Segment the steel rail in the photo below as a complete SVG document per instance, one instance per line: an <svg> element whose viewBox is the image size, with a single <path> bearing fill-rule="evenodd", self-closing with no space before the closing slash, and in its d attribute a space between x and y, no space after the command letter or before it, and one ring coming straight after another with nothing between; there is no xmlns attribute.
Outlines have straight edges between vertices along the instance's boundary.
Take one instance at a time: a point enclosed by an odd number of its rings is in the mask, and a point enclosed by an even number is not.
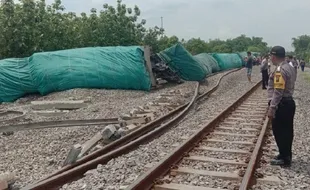
<svg viewBox="0 0 310 190"><path fill-rule="evenodd" d="M5 122L19 119L25 117L26 113L21 111L7 110L3 111L1 111L0 114L0 116L3 116L11 114L16 114L17 116L7 119L0 120L0 123L4 123Z"/></svg>
<svg viewBox="0 0 310 190"><path fill-rule="evenodd" d="M167 115L157 119L150 123L127 135L122 138L115 141L109 144L101 149L82 158L73 164L65 167L40 181L36 183L30 185L22 189L49 189L61 186L62 185L80 177L87 171L95 168L99 164L105 164L110 160L114 158L124 154L136 148L140 145L145 143L164 133L165 131L174 126L186 115L196 100L199 100L209 95L217 89L223 77L241 69L235 69L226 73L219 79L217 83L213 88L199 96L198 97L199 89L199 83L196 84L195 94L190 102L183 105L174 110ZM176 115L178 112L179 114L171 120L170 119L167 123L161 124L168 119L173 115Z"/></svg>
<svg viewBox="0 0 310 190"><path fill-rule="evenodd" d="M0 126L0 132L12 132L24 130L35 129L40 129L51 128L62 127L81 126L94 125L98 125L115 124L119 123L118 118L107 118L105 119L97 119L77 120L64 120L50 121L31 123L21 124Z"/></svg>
<svg viewBox="0 0 310 190"><path fill-rule="evenodd" d="M123 146L109 152L108 153L91 160L85 163L81 164L76 163L77 165L71 169L63 172L59 174L47 179L33 185L28 186L22 189L40 190L41 189L53 189L58 187L73 180L78 178L78 177L83 175L88 170L96 168L98 164L105 164L110 160L116 157L126 153L135 148L143 142L147 142L151 140L150 135L147 133L134 140ZM167 126L171 125L178 122L178 120L188 112L190 107L193 105L198 95L199 88L199 84L197 81L196 86L195 94L191 101L186 108L179 113L177 117L171 120L152 131L150 133L152 136L156 136L163 132L165 128L167 131Z"/></svg>
<svg viewBox="0 0 310 190"><path fill-rule="evenodd" d="M249 162L244 176L241 183L239 190L248 190L253 183L253 176L255 172L255 169L258 163L260 155L261 155L261 150L263 146L266 135L267 129L270 123L270 122L269 118L266 118L263 126L256 144L253 152L251 156L250 162Z"/></svg>
<svg viewBox="0 0 310 190"><path fill-rule="evenodd" d="M207 134L214 128L216 127L216 125L242 102L256 90L260 86L261 82L260 81L238 99L229 106L216 117L211 121L205 125L187 140L178 147L170 154L157 164L151 169L149 170L137 180L126 189L130 190L142 190L140 189L146 190L151 189L153 185L155 180L163 176L176 164L183 158L185 154L195 147L201 140Z"/></svg>
<svg viewBox="0 0 310 190"><path fill-rule="evenodd" d="M142 135L152 130L156 127L157 127L164 122L174 116L182 110L187 107L189 103L187 103L177 108L165 115L153 121L125 136L107 145L101 149L98 150L82 158L76 162L70 165L64 167L48 176L40 181L42 181L59 174L72 168L96 158L109 152L116 149L121 146L127 144L127 143L136 139ZM223 77L233 72L240 70L241 69L235 69L228 72L221 77L215 86L215 87L204 93L197 98L197 100L199 100L204 97L205 97L216 90L218 88L219 84ZM216 75L217 74L213 74L212 76Z"/></svg>

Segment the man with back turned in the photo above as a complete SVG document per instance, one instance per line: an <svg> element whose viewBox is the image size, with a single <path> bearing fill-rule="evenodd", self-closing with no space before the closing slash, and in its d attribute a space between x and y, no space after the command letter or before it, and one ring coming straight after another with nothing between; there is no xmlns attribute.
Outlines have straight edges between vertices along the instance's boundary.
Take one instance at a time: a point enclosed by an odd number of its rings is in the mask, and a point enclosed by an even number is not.
<svg viewBox="0 0 310 190"><path fill-rule="evenodd" d="M251 82L251 76L253 64L253 59L251 53L252 52L247 52L247 56L248 56L246 63L247 73L248 81Z"/></svg>
<svg viewBox="0 0 310 190"><path fill-rule="evenodd" d="M293 128L294 117L296 106L292 96L293 96L295 82L297 75L294 66L290 65L285 59L285 49L280 46L276 46L271 49L270 55L271 61L276 67L273 73L271 73L269 77L268 94L269 105L268 116L272 121L272 126L273 132L279 151L279 155L274 158L271 162L272 165L289 166L291 165L292 157Z"/></svg>
<svg viewBox="0 0 310 190"><path fill-rule="evenodd" d="M263 58L261 65L262 81L262 88L264 89L268 89L266 88L268 85L268 62L269 56L264 56L264 60Z"/></svg>

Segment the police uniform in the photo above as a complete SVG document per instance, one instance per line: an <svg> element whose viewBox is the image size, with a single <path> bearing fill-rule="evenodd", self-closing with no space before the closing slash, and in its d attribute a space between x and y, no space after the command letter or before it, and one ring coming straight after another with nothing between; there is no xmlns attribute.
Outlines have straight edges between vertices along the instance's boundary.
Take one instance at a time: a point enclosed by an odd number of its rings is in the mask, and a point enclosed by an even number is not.
<svg viewBox="0 0 310 190"><path fill-rule="evenodd" d="M280 154L273 160L271 164L276 165L291 165L292 154L293 130L293 125L296 106L293 97L294 87L297 74L295 70L294 66L285 61L284 61L277 66L276 65L275 71L270 74L269 79L269 85L267 90L268 94L269 106L268 115L273 115L272 124L272 128L273 132ZM271 54L276 56L280 55L285 56L285 51L283 47L276 46L271 50Z"/></svg>
<svg viewBox="0 0 310 190"><path fill-rule="evenodd" d="M264 89L268 89L266 88L268 85L268 62L266 58L262 61L261 65L262 81L262 88Z"/></svg>

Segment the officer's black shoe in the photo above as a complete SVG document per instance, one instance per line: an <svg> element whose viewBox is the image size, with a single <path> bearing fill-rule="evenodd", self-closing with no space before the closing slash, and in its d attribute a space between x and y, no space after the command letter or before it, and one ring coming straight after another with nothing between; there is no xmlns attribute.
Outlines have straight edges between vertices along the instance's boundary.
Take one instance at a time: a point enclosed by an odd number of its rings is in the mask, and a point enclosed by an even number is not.
<svg viewBox="0 0 310 190"><path fill-rule="evenodd" d="M291 161L292 161L291 157L280 158L282 157L279 155L277 157L272 160L270 164L272 165L276 165L286 167L290 167L291 165Z"/></svg>
<svg viewBox="0 0 310 190"><path fill-rule="evenodd" d="M282 159L282 156L279 154L272 159L277 160Z"/></svg>

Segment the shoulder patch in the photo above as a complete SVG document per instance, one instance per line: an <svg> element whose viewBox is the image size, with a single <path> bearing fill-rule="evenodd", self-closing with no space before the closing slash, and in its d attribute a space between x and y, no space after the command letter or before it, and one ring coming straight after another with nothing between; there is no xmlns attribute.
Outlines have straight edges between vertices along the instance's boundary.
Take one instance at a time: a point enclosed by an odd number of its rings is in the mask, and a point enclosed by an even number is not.
<svg viewBox="0 0 310 190"><path fill-rule="evenodd" d="M285 89L285 81L281 73L282 72L275 72L274 77L274 88L277 89Z"/></svg>

